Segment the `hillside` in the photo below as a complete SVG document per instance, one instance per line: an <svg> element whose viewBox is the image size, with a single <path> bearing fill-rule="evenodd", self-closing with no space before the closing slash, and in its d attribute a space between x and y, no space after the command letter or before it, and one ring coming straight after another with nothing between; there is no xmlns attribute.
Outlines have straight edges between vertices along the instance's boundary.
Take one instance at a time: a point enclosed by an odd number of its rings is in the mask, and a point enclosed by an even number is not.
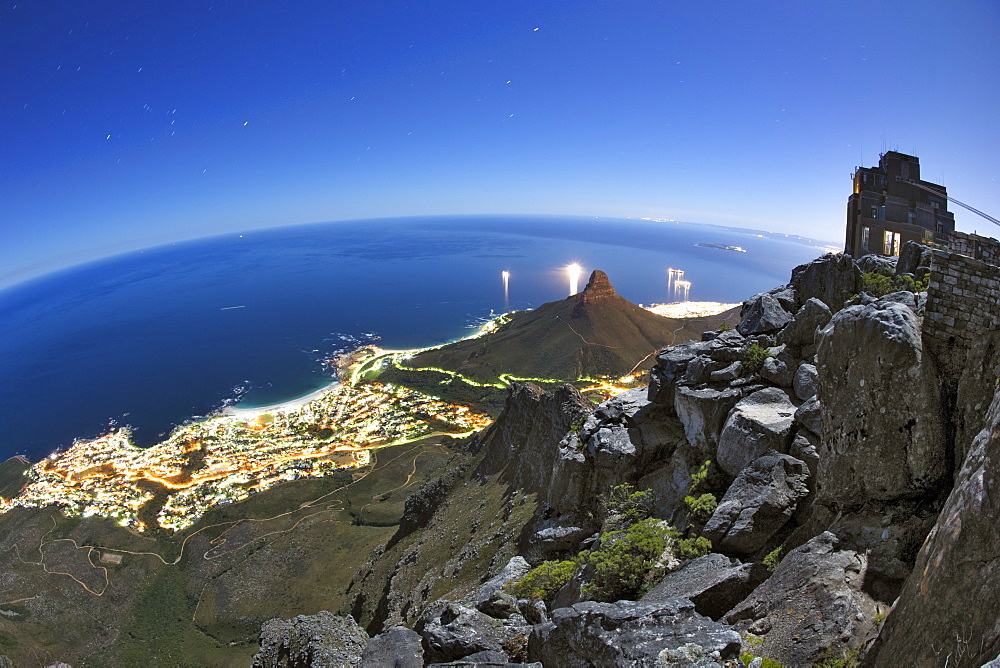
<svg viewBox="0 0 1000 668"><path fill-rule="evenodd" d="M701 332L719 328L724 322L733 327L738 320L738 308L716 316L687 319L667 318L654 314L618 295L604 272L595 270L583 292L560 301L547 303L532 311L515 313L510 320L491 334L461 341L417 355L406 364L414 368L441 368L458 372L480 382L493 382L505 375L521 378L572 380L591 377L618 377L652 367L654 354L663 347L700 338Z"/></svg>

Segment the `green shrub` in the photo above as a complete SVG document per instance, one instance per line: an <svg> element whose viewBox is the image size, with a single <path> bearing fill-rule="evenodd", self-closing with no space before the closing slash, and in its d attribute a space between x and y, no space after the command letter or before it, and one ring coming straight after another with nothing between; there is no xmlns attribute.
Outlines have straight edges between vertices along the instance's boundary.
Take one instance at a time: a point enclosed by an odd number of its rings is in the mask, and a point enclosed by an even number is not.
<svg viewBox="0 0 1000 668"><path fill-rule="evenodd" d="M709 520L716 509L718 504L715 495L710 493L705 493L697 496L689 495L685 496L683 501L688 511L689 517L694 521L703 524Z"/></svg>
<svg viewBox="0 0 1000 668"><path fill-rule="evenodd" d="M761 657L762 659L761 668L782 668L783 664L775 660L767 658ZM744 664L748 665L756 658L751 652L745 652L740 655L740 659Z"/></svg>
<svg viewBox="0 0 1000 668"><path fill-rule="evenodd" d="M752 374L760 371L763 366L766 359L773 356L769 349L756 343L753 343L742 352L742 363L744 370Z"/></svg>
<svg viewBox="0 0 1000 668"><path fill-rule="evenodd" d="M593 579L583 587L583 595L598 601L613 602L617 600L638 598L649 585L647 576L657 564L667 545L668 539L674 531L662 521L648 518L636 523L624 530L608 532L603 537L600 549L591 552L587 559L594 569Z"/></svg>
<svg viewBox="0 0 1000 668"><path fill-rule="evenodd" d="M702 536L678 539L675 544L673 550L675 556L682 560L688 560L697 558L705 555L711 552L712 544L710 540Z"/></svg>
<svg viewBox="0 0 1000 668"><path fill-rule="evenodd" d="M768 571L773 573L776 569L781 560L782 547L779 546L766 555L761 562L768 570Z"/></svg>
<svg viewBox="0 0 1000 668"><path fill-rule="evenodd" d="M505 590L518 598L525 598L545 601L549 603L555 595L572 577L578 565L574 560L544 562L531 570L523 577L505 586Z"/></svg>
<svg viewBox="0 0 1000 668"><path fill-rule="evenodd" d="M619 517L625 525L630 525L649 517L651 510L650 505L652 501L652 491L648 489L639 491L635 489L634 485L626 483L612 487L602 499L606 515Z"/></svg>
<svg viewBox="0 0 1000 668"><path fill-rule="evenodd" d="M915 293L925 291L929 280L929 273L925 273L922 277L915 279L907 275L893 276L885 276L875 272L865 272L862 276L862 290L875 297L880 297L890 293L905 290Z"/></svg>
<svg viewBox="0 0 1000 668"><path fill-rule="evenodd" d="M712 463L711 460L706 460L691 477L688 489L688 494L694 494L705 481L706 480Z"/></svg>
<svg viewBox="0 0 1000 668"><path fill-rule="evenodd" d="M858 649L850 650L844 650L838 655L834 655L834 651L830 648L824 651L822 658L818 663L814 664L814 668L856 668L860 663Z"/></svg>
<svg viewBox="0 0 1000 668"><path fill-rule="evenodd" d="M722 323L718 330L720 332L727 332L732 331L732 328L726 323Z"/></svg>

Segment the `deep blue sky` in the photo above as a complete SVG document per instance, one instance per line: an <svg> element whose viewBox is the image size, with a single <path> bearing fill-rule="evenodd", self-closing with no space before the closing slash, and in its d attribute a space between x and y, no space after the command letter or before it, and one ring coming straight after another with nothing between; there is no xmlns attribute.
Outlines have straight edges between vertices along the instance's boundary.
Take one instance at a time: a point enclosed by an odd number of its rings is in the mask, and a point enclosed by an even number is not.
<svg viewBox="0 0 1000 668"><path fill-rule="evenodd" d="M879 150L893 148L920 156L924 178L943 183L956 198L1000 217L1000 48L1000 5L994 0L875 2L691 2L622 0L309 2L0 0L0 287L76 262L155 244L231 231L328 220L440 213L537 213L653 217L754 227L839 241L853 167L877 163ZM954 206L959 228L994 235L1000 230Z"/></svg>

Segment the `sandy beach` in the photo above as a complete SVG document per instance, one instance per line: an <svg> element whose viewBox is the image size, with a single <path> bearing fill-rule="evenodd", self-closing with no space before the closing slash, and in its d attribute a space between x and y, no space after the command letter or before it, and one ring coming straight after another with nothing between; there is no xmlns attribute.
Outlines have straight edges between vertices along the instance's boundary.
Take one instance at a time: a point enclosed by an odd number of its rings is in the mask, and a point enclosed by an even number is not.
<svg viewBox="0 0 1000 668"><path fill-rule="evenodd" d="M330 384L314 391L301 397L284 402L267 406L241 408L238 404L233 406L228 406L220 411L220 415L227 415L236 416L244 418L252 418L266 413L287 412L300 408L330 390L334 389L340 385L340 381L335 381Z"/></svg>

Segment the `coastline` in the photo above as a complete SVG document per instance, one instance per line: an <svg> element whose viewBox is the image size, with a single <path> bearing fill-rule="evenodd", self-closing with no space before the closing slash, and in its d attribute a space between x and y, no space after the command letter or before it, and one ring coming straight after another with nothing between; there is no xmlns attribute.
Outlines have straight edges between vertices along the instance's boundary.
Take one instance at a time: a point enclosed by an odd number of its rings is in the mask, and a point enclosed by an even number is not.
<svg viewBox="0 0 1000 668"><path fill-rule="evenodd" d="M245 418L254 418L267 413L286 412L297 409L320 397L326 392L340 386L341 381L333 381L332 383L300 397L283 402L266 406L240 408L238 404L224 408L217 414Z"/></svg>

